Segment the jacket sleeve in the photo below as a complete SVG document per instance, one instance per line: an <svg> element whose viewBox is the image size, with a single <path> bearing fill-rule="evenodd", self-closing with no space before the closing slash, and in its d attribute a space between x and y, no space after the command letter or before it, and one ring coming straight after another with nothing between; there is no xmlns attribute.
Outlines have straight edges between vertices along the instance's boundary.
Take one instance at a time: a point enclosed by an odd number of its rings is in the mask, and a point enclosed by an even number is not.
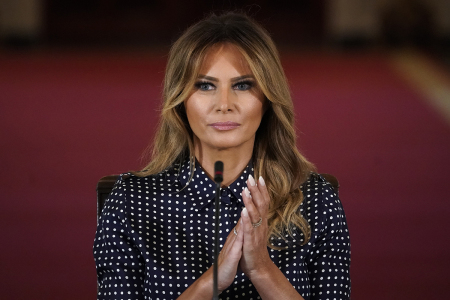
<svg viewBox="0 0 450 300"><path fill-rule="evenodd" d="M122 174L116 183L107 201L98 222L93 251L96 265L98 284L98 299L144 299L143 293L144 273L144 263L142 257L135 244L127 215L127 197L132 189L131 183Z"/></svg>
<svg viewBox="0 0 450 300"><path fill-rule="evenodd" d="M315 188L314 197L320 197L317 206L312 208L314 217L311 224L313 229L312 236L312 248L307 262L311 286L311 299L317 300L334 299L350 299L350 293L351 289L350 280L350 241L348 228L345 214L341 202L336 194L330 184L321 177Z"/></svg>

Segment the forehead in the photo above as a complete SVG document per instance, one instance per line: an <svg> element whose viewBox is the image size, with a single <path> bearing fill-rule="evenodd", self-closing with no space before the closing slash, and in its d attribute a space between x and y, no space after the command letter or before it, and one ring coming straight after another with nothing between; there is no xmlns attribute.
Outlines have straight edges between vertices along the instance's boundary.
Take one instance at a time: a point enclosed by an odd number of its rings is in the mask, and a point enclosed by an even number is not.
<svg viewBox="0 0 450 300"><path fill-rule="evenodd" d="M202 61L199 72L201 74L206 74L211 71L218 68L230 68L241 74L252 74L249 64L240 50L237 46L231 43L220 43L212 46L207 50L205 55Z"/></svg>

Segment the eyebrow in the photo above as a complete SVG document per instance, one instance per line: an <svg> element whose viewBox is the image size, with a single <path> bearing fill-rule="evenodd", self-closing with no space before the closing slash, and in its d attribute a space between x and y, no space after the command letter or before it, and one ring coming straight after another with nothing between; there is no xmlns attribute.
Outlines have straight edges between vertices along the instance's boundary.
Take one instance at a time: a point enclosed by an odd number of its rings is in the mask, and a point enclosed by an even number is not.
<svg viewBox="0 0 450 300"><path fill-rule="evenodd" d="M214 82L218 82L220 80L217 78L205 75L200 74L197 78L209 80ZM238 81L240 80L249 78L254 79L254 76L252 75L242 75L244 76L240 76L231 78L231 81Z"/></svg>

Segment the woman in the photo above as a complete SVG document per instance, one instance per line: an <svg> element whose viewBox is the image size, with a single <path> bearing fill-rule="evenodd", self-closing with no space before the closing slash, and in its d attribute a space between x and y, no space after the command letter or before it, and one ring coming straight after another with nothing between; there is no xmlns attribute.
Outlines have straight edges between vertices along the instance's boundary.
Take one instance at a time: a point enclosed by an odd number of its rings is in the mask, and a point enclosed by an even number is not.
<svg viewBox="0 0 450 300"><path fill-rule="evenodd" d="M221 191L220 226L220 254L218 258L218 285L221 299L348 299L350 295L349 265L350 261L349 237L344 213L340 202L330 185L314 171L314 167L296 149L293 107L286 81L275 46L266 31L244 14L228 13L220 16L213 15L189 28L173 45L169 57L165 76L161 122L154 142L152 159L144 171L120 176L99 220L94 249L99 285L98 299L212 299L213 286L214 212L215 187L212 177L215 160L224 161L224 178Z"/></svg>

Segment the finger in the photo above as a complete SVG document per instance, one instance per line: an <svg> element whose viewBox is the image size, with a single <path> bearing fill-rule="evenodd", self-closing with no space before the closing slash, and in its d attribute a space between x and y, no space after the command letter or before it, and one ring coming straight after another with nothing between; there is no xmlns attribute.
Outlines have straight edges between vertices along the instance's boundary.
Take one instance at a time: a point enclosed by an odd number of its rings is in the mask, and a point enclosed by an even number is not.
<svg viewBox="0 0 450 300"><path fill-rule="evenodd" d="M248 211L248 213L252 222L253 223L254 223L258 222L261 215L259 211L255 205L253 199L250 195L249 191L248 191L247 187L245 188L244 188L242 193L244 204Z"/></svg>
<svg viewBox="0 0 450 300"><path fill-rule="evenodd" d="M235 226L237 232L238 232L241 225L241 219L240 217L236 225Z"/></svg>
<svg viewBox="0 0 450 300"><path fill-rule="evenodd" d="M233 247L237 249L239 249L240 252L242 249L244 238L244 232L242 229L241 231L242 227L241 225L240 227L241 221L239 221L237 227L238 225L237 232L238 233L235 238Z"/></svg>
<svg viewBox="0 0 450 300"><path fill-rule="evenodd" d="M233 233L235 232L230 232L228 236L224 245L220 251L219 256L219 261L227 260L230 259L230 254L232 258L233 257L235 258L231 260L235 260L237 255L235 250L234 252L233 252L235 241L237 236Z"/></svg>
<svg viewBox="0 0 450 300"><path fill-rule="evenodd" d="M258 180L258 185L259 191L263 197L264 201L264 209L268 210L270 202L270 196L266 185L264 180L262 176L260 176Z"/></svg>
<svg viewBox="0 0 450 300"><path fill-rule="evenodd" d="M222 251L227 249L229 245L233 243L236 236L236 234L234 232L234 228L230 231L232 232L229 232L224 245L222 248ZM237 231L237 228L236 229Z"/></svg>
<svg viewBox="0 0 450 300"><path fill-rule="evenodd" d="M234 230L232 230L228 235L225 242L224 246L222 248L223 250L226 246L227 248L232 242L233 244L233 241L236 235L234 234Z"/></svg>
<svg viewBox="0 0 450 300"><path fill-rule="evenodd" d="M219 291L222 291L230 285L234 279L242 256L243 234L241 231L241 236L239 240L236 236L232 232L231 235L236 237L228 238L226 244L220 253L218 259L218 283Z"/></svg>
<svg viewBox="0 0 450 300"><path fill-rule="evenodd" d="M229 238L230 241L227 246L227 250L224 254L228 257L230 257L236 259L240 259L243 242L243 233L240 229L236 229L237 235L234 232L229 234L233 237ZM228 243L228 238L227 241Z"/></svg>
<svg viewBox="0 0 450 300"><path fill-rule="evenodd" d="M249 190L250 190L251 194L254 204L257 208L260 213L263 213L265 208L265 201L264 197L260 191L260 187L257 186L255 181L252 175L250 174L247 181L247 185Z"/></svg>
<svg viewBox="0 0 450 300"><path fill-rule="evenodd" d="M240 230L244 233L244 240L247 240L246 236L247 237L249 238L253 231L253 228L252 223L250 217L246 208L244 208L241 213L242 225Z"/></svg>

